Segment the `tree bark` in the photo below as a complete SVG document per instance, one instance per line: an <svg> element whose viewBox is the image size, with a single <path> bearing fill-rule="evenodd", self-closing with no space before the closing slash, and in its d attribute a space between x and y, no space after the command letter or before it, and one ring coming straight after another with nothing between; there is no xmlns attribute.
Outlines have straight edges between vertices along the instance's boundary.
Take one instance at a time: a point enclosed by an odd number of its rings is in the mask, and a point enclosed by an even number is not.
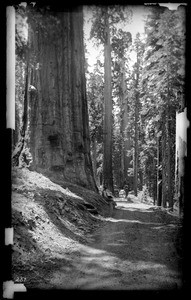
<svg viewBox="0 0 191 300"><path fill-rule="evenodd" d="M128 174L128 169L130 166L130 157L127 156L127 151L131 149L130 140L130 135L128 130L127 127L129 123L128 116L128 105L126 97L127 97L126 93L125 76L125 58L122 58L121 63L121 81L120 79L121 85L121 129L122 143L121 162L121 166L123 182L123 185L129 181Z"/></svg>
<svg viewBox="0 0 191 300"><path fill-rule="evenodd" d="M156 200L156 195L157 191L155 190L157 190L156 183L156 178L155 174L157 173L155 173L156 167L156 163L154 157L153 158L153 169L152 174L154 174L152 178L152 192L153 202L155 206Z"/></svg>
<svg viewBox="0 0 191 300"><path fill-rule="evenodd" d="M138 57L137 60L137 69L136 76L135 93L135 118L134 123L135 121L134 128L135 132L134 137L134 192L135 196L137 196L138 180L138 154L139 156L138 149L138 123L139 105L139 94L137 90L138 86L139 75L138 64Z"/></svg>
<svg viewBox="0 0 191 300"><path fill-rule="evenodd" d="M167 197L167 169L166 171L167 165L167 159L166 144L167 140L166 142L166 115L164 112L163 121L162 139L162 159L161 157L162 163L162 203L161 203L164 208L166 207Z"/></svg>
<svg viewBox="0 0 191 300"><path fill-rule="evenodd" d="M159 150L160 144L160 138L161 137L157 136L157 207L158 205L159 207L161 202L159 197L160 197L159 191L160 181L160 175L159 171L160 163L160 148Z"/></svg>
<svg viewBox="0 0 191 300"><path fill-rule="evenodd" d="M143 188L143 173L141 169L140 168L139 173L140 186L140 190L144 189Z"/></svg>
<svg viewBox="0 0 191 300"><path fill-rule="evenodd" d="M52 27L47 31L40 24L30 21L29 36L31 45L31 52L36 59L32 69L31 79L31 83L38 92L30 94L30 148L33 159L32 168L43 173L52 173L64 179L91 189L97 190L93 174L92 164L90 154L90 143L88 121L88 114L86 94L85 74L84 65L85 61L84 56L83 33L83 16L81 7L70 11L60 12L53 13L56 18L55 25L52 20L43 25L51 24ZM42 22L48 18L46 15L42 17Z"/></svg>
<svg viewBox="0 0 191 300"><path fill-rule="evenodd" d="M171 150L172 146L171 137L170 122L169 118L170 119L169 109L168 108L167 121L167 125L166 123L167 131L167 169L168 187L168 202L169 208L173 209L173 187L172 183L171 166Z"/></svg>
<svg viewBox="0 0 191 300"><path fill-rule="evenodd" d="M105 26L104 30L105 32L104 37L105 35L104 50L104 126L103 135L104 133L103 142L103 149L104 147L103 156L103 171L104 185L106 185L108 189L112 191L113 193L113 179L112 156L112 106L111 83L111 56L110 33L108 16L108 12L106 7L105 9Z"/></svg>
<svg viewBox="0 0 191 300"><path fill-rule="evenodd" d="M136 103L135 112L135 133L134 150L134 192L135 196L137 196L137 192L138 178L138 110L137 105Z"/></svg>
<svg viewBox="0 0 191 300"><path fill-rule="evenodd" d="M94 138L92 142L92 161L93 169L94 177L95 179L97 184L97 142L95 138Z"/></svg>

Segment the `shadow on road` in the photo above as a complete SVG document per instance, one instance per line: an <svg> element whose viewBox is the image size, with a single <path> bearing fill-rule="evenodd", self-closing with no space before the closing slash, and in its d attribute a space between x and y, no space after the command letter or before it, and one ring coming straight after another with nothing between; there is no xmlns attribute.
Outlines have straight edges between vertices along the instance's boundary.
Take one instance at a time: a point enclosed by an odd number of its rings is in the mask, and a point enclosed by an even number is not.
<svg viewBox="0 0 191 300"><path fill-rule="evenodd" d="M180 226L177 225L174 218L163 213L154 211L147 206L143 207L136 205L130 205L118 202L118 207L114 211L112 218L106 218L102 226L93 233L88 244L80 244L76 251L71 253L65 254L65 258L56 261L55 268L51 270L50 279L47 288L82 289L109 289L152 290L159 290L176 289L180 287L182 283L181 262L181 241Z"/></svg>

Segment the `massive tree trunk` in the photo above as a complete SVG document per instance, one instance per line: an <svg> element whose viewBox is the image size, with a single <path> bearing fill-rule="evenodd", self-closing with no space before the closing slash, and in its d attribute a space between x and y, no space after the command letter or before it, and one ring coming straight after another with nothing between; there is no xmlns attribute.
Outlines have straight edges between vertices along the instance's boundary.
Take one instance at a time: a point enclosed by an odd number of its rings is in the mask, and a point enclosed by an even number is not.
<svg viewBox="0 0 191 300"><path fill-rule="evenodd" d="M108 13L107 8L105 8L105 26L104 30L105 32L104 37L105 35L104 50L104 127L103 134L104 132L103 143L104 148L103 163L103 171L104 185L106 185L108 189L112 191L113 193L113 179L112 156L112 105L111 82L111 56L110 33L109 26Z"/></svg>
<svg viewBox="0 0 191 300"><path fill-rule="evenodd" d="M45 14L41 19L41 23L29 21L30 26L29 33L31 53L36 60L31 72L31 84L33 88L30 93L30 150L33 158L32 169L45 173L53 173L60 176L64 179L91 189L97 190L93 174L92 164L90 156L90 143L88 123L88 114L85 83L83 32L83 16L81 7L72 11L58 12L51 16L51 13Z"/></svg>

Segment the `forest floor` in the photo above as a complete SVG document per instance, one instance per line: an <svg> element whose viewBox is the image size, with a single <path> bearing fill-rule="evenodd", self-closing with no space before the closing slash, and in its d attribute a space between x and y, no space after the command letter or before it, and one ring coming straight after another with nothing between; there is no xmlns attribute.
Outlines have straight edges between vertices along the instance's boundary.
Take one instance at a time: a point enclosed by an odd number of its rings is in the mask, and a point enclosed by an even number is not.
<svg viewBox="0 0 191 300"><path fill-rule="evenodd" d="M68 289L91 290L179 290L182 286L182 262L183 258L182 239L183 234L181 221L177 215L156 207L151 204L140 202L139 198L130 194L127 200L122 198L116 198L117 207L113 210L96 193L80 188L71 185L67 188L54 183L40 174L26 170L17 170L13 175L14 180L13 187L13 221L14 227L13 278L15 283L22 282L27 289ZM96 213L92 213L88 208L87 202L95 208Z"/></svg>

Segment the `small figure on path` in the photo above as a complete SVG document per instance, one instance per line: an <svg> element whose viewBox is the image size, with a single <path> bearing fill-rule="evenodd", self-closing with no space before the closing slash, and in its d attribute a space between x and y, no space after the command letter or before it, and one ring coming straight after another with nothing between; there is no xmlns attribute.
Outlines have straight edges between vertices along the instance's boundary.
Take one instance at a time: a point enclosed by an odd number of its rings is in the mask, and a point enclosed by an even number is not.
<svg viewBox="0 0 191 300"><path fill-rule="evenodd" d="M127 183L124 187L125 193L125 198L127 199L129 191L129 185Z"/></svg>

